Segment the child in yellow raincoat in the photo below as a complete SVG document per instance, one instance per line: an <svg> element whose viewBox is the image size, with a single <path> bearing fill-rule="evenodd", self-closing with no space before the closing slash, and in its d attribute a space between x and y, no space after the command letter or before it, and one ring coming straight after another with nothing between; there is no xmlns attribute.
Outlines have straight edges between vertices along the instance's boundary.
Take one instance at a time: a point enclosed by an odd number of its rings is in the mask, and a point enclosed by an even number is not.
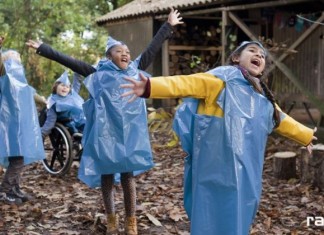
<svg viewBox="0 0 324 235"><path fill-rule="evenodd" d="M143 76L141 81L127 78L130 83L120 86L124 88L132 88L121 96L135 95L129 101L133 100L138 96L148 98L164 98L191 97L195 99L187 99L177 111L174 124L174 128L180 137L183 149L188 153L185 166L184 201L186 210L191 222L191 235L247 235L257 211L262 189L262 170L267 138L270 133L274 131L305 146L311 151L315 131L299 123L281 111L275 102L271 92L261 78L264 74L266 66L267 52L263 46L257 41L248 41L242 43L230 56L229 66L221 66L204 73L164 77L156 77L148 79Z"/></svg>

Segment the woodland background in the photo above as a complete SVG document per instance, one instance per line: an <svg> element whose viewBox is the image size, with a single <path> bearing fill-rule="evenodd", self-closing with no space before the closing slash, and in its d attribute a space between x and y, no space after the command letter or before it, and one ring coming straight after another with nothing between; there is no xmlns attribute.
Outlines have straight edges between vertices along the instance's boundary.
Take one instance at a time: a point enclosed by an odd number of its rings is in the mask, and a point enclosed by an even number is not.
<svg viewBox="0 0 324 235"><path fill-rule="evenodd" d="M57 63L43 58L37 55L34 50L28 48L24 43L29 39L40 40L50 45L54 48L64 53L94 65L99 59L103 57L108 34L105 28L97 26L95 19L131 1L129 0L97 0L93 1L81 0L0 0L0 35L5 36L5 41L2 49L15 49L21 54L26 73L26 77L30 85L34 87L38 93L47 97L50 93L53 82L63 73L65 68ZM88 96L83 89L82 96Z"/></svg>
<svg viewBox="0 0 324 235"><path fill-rule="evenodd" d="M21 53L28 81L41 95L48 96L54 81L63 73L64 69L61 65L43 58L25 46L25 42L29 39L40 39L62 52L94 65L103 56L108 34L104 28L96 26L95 19L125 4L130 0L103 1L73 0L0 0L0 34L6 37L4 48L12 48ZM0 234L88 234L105 234L105 222L104 210L99 189L89 189L77 179L78 162L75 162L69 174L63 177L55 177L46 172L41 163L31 165L26 168L23 175L23 189L35 196L35 200L18 207L0 204ZM183 208L183 176L184 154L174 137L169 131L171 116L161 123L150 123L152 145L156 164L155 168L139 176L137 180L138 200L137 214L139 219L139 228L140 234L172 234L189 235L189 222ZM256 235L270 234L281 235L286 234L294 235L305 234L324 235L323 227L306 226L306 216L323 216L324 194L310 185L301 184L299 177L284 181L273 178L272 160L271 155L277 151L295 151L300 156L299 146L285 139L274 136L270 136L267 147L264 173L262 201L255 221L250 233ZM121 220L119 227L123 227L124 208L121 188L117 185L116 190L117 195L116 200L117 206ZM4 170L0 170L1 178Z"/></svg>

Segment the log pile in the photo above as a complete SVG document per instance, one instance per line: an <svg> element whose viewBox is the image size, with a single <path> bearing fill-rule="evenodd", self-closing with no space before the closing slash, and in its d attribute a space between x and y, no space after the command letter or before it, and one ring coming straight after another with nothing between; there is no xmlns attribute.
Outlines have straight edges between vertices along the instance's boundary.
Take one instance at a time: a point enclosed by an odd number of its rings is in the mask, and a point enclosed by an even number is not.
<svg viewBox="0 0 324 235"><path fill-rule="evenodd" d="M168 70L168 75L187 75L201 72L205 72L217 66L221 66L221 54L222 50L221 41L221 28L219 25L219 20L214 19L205 21L201 20L187 19L185 23L177 26L172 36L168 41L168 55L163 59L163 63ZM179 99L168 99L162 101L162 105L168 112L174 112L173 107L177 106L179 102Z"/></svg>
<svg viewBox="0 0 324 235"><path fill-rule="evenodd" d="M214 26L210 21L204 24L193 21L189 21L179 26L172 37L169 41L169 75L186 75L194 73L203 72L220 65L221 61L221 29Z"/></svg>

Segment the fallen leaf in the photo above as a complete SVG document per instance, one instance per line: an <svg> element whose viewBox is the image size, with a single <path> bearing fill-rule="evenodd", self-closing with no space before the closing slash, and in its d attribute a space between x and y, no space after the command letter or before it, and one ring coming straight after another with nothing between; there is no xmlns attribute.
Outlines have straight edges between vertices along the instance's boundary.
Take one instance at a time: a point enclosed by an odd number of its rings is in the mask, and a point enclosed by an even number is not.
<svg viewBox="0 0 324 235"><path fill-rule="evenodd" d="M162 226L161 222L152 215L148 213L146 213L147 218L155 225L158 226Z"/></svg>

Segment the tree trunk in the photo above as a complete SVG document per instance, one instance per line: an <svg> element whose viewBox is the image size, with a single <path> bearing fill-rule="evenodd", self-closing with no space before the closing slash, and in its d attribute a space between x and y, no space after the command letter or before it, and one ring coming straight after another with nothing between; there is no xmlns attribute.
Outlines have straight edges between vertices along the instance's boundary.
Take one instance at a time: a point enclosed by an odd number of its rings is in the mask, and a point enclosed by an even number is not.
<svg viewBox="0 0 324 235"><path fill-rule="evenodd" d="M274 176L278 179L282 179L287 180L292 178L296 178L296 153L294 152L278 152L273 155L273 170Z"/></svg>
<svg viewBox="0 0 324 235"><path fill-rule="evenodd" d="M317 187L322 191L324 191L324 145L322 144L317 144L319 145L314 145L313 151L311 155L310 156L307 150L307 149L303 147L301 151L301 159L300 163L301 175L301 183L307 183L311 184L316 187Z"/></svg>

